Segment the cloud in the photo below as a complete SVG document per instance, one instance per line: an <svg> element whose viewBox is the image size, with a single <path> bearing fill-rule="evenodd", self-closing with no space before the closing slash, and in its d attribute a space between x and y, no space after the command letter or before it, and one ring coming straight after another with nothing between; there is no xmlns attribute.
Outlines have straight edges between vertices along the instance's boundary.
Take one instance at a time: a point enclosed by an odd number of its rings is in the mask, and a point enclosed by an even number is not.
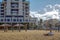
<svg viewBox="0 0 60 40"><path fill-rule="evenodd" d="M49 5L45 6L48 8L45 9L48 10L44 12L46 13L42 16L46 15L49 19L49 15L51 19L59 19L60 7L60 5L58 4L53 5L55 6ZM51 10L47 9L49 8L53 10Z"/></svg>
<svg viewBox="0 0 60 40"><path fill-rule="evenodd" d="M44 11L44 14L41 14L43 11L37 12L39 11L32 12L31 10L30 14L31 16L36 17L39 19L40 18L45 19L43 20L52 19L59 19L60 15L60 5L58 4L54 4L56 5L48 5L43 9Z"/></svg>
<svg viewBox="0 0 60 40"><path fill-rule="evenodd" d="M57 5L54 5L54 9L60 12L60 5L59 4L55 4Z"/></svg>
<svg viewBox="0 0 60 40"><path fill-rule="evenodd" d="M52 10L54 11L47 12L41 16L44 16L51 19L59 19L59 15L57 11L56 10Z"/></svg>
<svg viewBox="0 0 60 40"><path fill-rule="evenodd" d="M51 5L47 5L44 9L45 12L49 11L47 12L52 11L53 6Z"/></svg>
<svg viewBox="0 0 60 40"><path fill-rule="evenodd" d="M60 7L60 4L56 4L53 6L57 7L55 6Z"/></svg>
<svg viewBox="0 0 60 40"><path fill-rule="evenodd" d="M52 5L47 5L46 7L52 8Z"/></svg>
<svg viewBox="0 0 60 40"><path fill-rule="evenodd" d="M43 16L36 11L34 12L30 11L30 15L31 17L35 17L39 19L38 20Z"/></svg>

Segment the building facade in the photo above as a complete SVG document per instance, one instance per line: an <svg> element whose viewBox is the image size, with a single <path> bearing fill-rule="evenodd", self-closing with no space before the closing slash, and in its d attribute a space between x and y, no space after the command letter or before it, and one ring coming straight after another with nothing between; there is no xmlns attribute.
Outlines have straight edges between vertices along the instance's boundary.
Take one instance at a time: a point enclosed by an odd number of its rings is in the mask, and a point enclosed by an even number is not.
<svg viewBox="0 0 60 40"><path fill-rule="evenodd" d="M0 23L29 23L29 1L23 0L2 0L2 2L0 2Z"/></svg>
<svg viewBox="0 0 60 40"><path fill-rule="evenodd" d="M34 17L30 17L29 20L29 22L31 25L32 26L39 24L37 23L38 21L36 17L32 18Z"/></svg>

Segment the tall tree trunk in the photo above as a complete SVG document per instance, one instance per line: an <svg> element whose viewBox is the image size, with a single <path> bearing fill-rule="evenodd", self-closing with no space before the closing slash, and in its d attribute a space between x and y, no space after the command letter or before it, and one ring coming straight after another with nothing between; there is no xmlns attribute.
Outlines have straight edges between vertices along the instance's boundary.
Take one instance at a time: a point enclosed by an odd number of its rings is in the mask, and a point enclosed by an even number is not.
<svg viewBox="0 0 60 40"><path fill-rule="evenodd" d="M5 25L4 27L4 33L5 31Z"/></svg>
<svg viewBox="0 0 60 40"><path fill-rule="evenodd" d="M25 31L27 31L27 23L25 26Z"/></svg>
<svg viewBox="0 0 60 40"><path fill-rule="evenodd" d="M19 32L21 31L20 28L21 29L19 25Z"/></svg>
<svg viewBox="0 0 60 40"><path fill-rule="evenodd" d="M14 27L12 26L11 25L12 33L14 31Z"/></svg>
<svg viewBox="0 0 60 40"><path fill-rule="evenodd" d="M59 25L58 27L58 33L59 31Z"/></svg>
<svg viewBox="0 0 60 40"><path fill-rule="evenodd" d="M50 32L52 32L52 29L50 29Z"/></svg>
<svg viewBox="0 0 60 40"><path fill-rule="evenodd" d="M53 25L49 24L50 28L50 32L52 32L52 26Z"/></svg>

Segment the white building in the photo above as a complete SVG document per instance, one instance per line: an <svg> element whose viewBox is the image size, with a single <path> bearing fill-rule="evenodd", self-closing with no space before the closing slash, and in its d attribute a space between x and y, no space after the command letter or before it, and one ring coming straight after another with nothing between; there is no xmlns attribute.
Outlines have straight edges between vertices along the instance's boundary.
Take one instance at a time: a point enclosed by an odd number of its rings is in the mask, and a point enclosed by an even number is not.
<svg viewBox="0 0 60 40"><path fill-rule="evenodd" d="M2 0L2 2L0 2L0 23L29 23L29 1L23 0Z"/></svg>
<svg viewBox="0 0 60 40"><path fill-rule="evenodd" d="M34 24L37 25L38 23L38 21L36 17L32 18L31 16L29 22L30 24L31 22L33 26Z"/></svg>

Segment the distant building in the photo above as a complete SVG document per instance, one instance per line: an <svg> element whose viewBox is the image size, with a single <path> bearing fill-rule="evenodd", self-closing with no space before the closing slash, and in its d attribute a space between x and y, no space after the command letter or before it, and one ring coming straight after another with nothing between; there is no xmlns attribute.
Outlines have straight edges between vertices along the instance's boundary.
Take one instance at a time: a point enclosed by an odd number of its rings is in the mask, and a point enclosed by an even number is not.
<svg viewBox="0 0 60 40"><path fill-rule="evenodd" d="M29 1L23 0L2 0L2 2L0 2L0 23L29 23Z"/></svg>
<svg viewBox="0 0 60 40"><path fill-rule="evenodd" d="M38 21L36 17L30 17L29 22L29 26L32 27L36 27L36 26L38 22Z"/></svg>
<svg viewBox="0 0 60 40"><path fill-rule="evenodd" d="M57 29L56 25L59 23L59 20L55 19L48 19L50 20L45 20L43 23L45 28L48 29L49 29L49 24L51 24L53 29Z"/></svg>
<svg viewBox="0 0 60 40"><path fill-rule="evenodd" d="M29 23L37 24L37 20L38 21L36 17L33 18L31 17L30 16Z"/></svg>

